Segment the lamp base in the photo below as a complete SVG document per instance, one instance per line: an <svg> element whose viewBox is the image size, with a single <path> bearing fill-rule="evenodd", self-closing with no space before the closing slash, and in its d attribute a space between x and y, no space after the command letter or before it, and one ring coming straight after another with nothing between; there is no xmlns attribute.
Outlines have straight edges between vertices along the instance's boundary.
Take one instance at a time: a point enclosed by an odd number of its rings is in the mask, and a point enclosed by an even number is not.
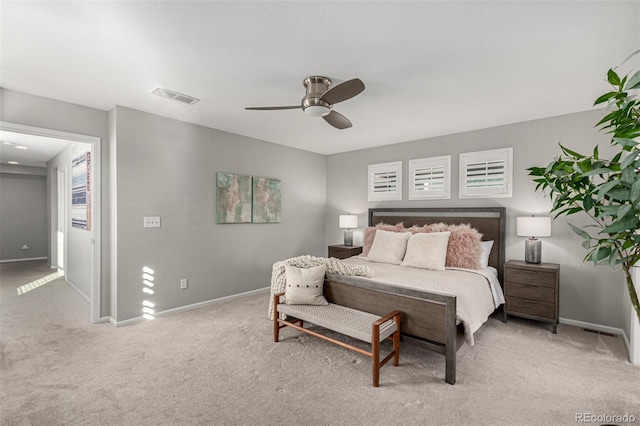
<svg viewBox="0 0 640 426"><path fill-rule="evenodd" d="M525 263L540 264L541 262L541 240L534 238L530 238L525 241Z"/></svg>
<svg viewBox="0 0 640 426"><path fill-rule="evenodd" d="M344 231L344 245L347 246L352 246L353 244L353 231L349 229L348 229Z"/></svg>

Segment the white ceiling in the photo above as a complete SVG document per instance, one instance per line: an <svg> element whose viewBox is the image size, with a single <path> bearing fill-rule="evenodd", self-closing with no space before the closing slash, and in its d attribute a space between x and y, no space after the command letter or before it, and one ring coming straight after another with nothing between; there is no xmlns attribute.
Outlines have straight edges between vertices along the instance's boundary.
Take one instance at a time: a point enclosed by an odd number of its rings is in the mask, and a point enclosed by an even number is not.
<svg viewBox="0 0 640 426"><path fill-rule="evenodd" d="M592 108L594 99L609 88L604 81L608 67L615 67L640 46L640 1L498 1L348 2L330 1L167 2L163 1L91 2L47 2L1 1L1 85L6 88L106 110L119 105L319 153L329 154L588 110ZM301 81L309 75L325 75L336 84L358 76L367 85L364 93L334 107L354 123L348 130L335 130L321 119L308 117L300 110L270 111L244 111L245 106L297 105L305 92ZM157 85L202 99L193 106L173 102L148 93Z"/></svg>
<svg viewBox="0 0 640 426"><path fill-rule="evenodd" d="M41 136L31 135L3 130L0 130L0 163L6 164L11 161L19 163L20 166L42 167L46 167L46 163L53 158L73 142L66 140Z"/></svg>

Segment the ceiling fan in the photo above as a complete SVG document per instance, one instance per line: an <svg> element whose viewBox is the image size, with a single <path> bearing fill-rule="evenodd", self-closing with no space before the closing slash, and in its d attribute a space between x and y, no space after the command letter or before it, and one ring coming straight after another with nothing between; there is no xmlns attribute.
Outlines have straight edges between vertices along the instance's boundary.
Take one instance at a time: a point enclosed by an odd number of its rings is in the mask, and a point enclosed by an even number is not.
<svg viewBox="0 0 640 426"><path fill-rule="evenodd" d="M258 107L247 107L246 110L273 110L302 109L307 115L317 117L322 116L326 122L338 129L345 129L353 126L351 121L341 114L333 110L333 105L340 102L347 100L361 93L365 88L364 84L360 79L356 78L349 80L331 87L332 82L329 78L321 76L312 76L304 79L303 83L306 89L306 93L302 100L300 105L294 106Z"/></svg>

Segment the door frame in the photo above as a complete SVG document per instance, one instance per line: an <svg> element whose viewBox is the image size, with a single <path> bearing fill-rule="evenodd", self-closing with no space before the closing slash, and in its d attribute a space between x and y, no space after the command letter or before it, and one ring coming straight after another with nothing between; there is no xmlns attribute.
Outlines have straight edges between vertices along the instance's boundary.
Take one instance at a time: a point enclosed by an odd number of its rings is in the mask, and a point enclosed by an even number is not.
<svg viewBox="0 0 640 426"><path fill-rule="evenodd" d="M72 142L81 142L91 144L92 167L91 180L92 225L91 230L92 263L91 267L90 304L90 322L95 323L101 322L101 199L101 139L98 137L54 130L0 121L0 130L39 136L68 140Z"/></svg>
<svg viewBox="0 0 640 426"><path fill-rule="evenodd" d="M57 190L56 197L56 207L55 209L57 214L56 221L56 228L59 232L60 222L62 220L63 241L62 248L60 246L57 233L56 234L56 240L55 244L56 248L56 256L55 265L59 270L60 268L59 260L62 255L62 267L63 271L66 270L67 260L67 223L68 213L66 207L66 202L68 198L66 182L67 174L67 168L66 165L54 168L56 179L56 186ZM51 268L55 267L52 263ZM50 184L50 188L54 187ZM62 253L60 253L60 249L62 249Z"/></svg>

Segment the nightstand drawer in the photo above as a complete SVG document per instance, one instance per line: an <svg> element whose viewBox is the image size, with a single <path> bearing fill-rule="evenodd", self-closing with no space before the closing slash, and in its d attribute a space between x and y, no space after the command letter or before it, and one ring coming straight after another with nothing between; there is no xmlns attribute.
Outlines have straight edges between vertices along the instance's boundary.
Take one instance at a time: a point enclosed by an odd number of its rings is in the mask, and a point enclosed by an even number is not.
<svg viewBox="0 0 640 426"><path fill-rule="evenodd" d="M555 287L556 283L556 274L553 272L547 272L507 267L505 270L505 281L537 285L538 286L551 287Z"/></svg>
<svg viewBox="0 0 640 426"><path fill-rule="evenodd" d="M328 257L333 257L339 259L344 259L361 254L363 250L361 246L352 246L336 245L328 246Z"/></svg>
<svg viewBox="0 0 640 426"><path fill-rule="evenodd" d="M515 313L552 319L556 319L555 310L555 304L544 302L507 296L505 310L508 313L514 312Z"/></svg>
<svg viewBox="0 0 640 426"><path fill-rule="evenodd" d="M508 282L505 286L505 295L525 299L547 302L553 304L555 301L555 287L548 287L533 285L523 284L512 282Z"/></svg>

